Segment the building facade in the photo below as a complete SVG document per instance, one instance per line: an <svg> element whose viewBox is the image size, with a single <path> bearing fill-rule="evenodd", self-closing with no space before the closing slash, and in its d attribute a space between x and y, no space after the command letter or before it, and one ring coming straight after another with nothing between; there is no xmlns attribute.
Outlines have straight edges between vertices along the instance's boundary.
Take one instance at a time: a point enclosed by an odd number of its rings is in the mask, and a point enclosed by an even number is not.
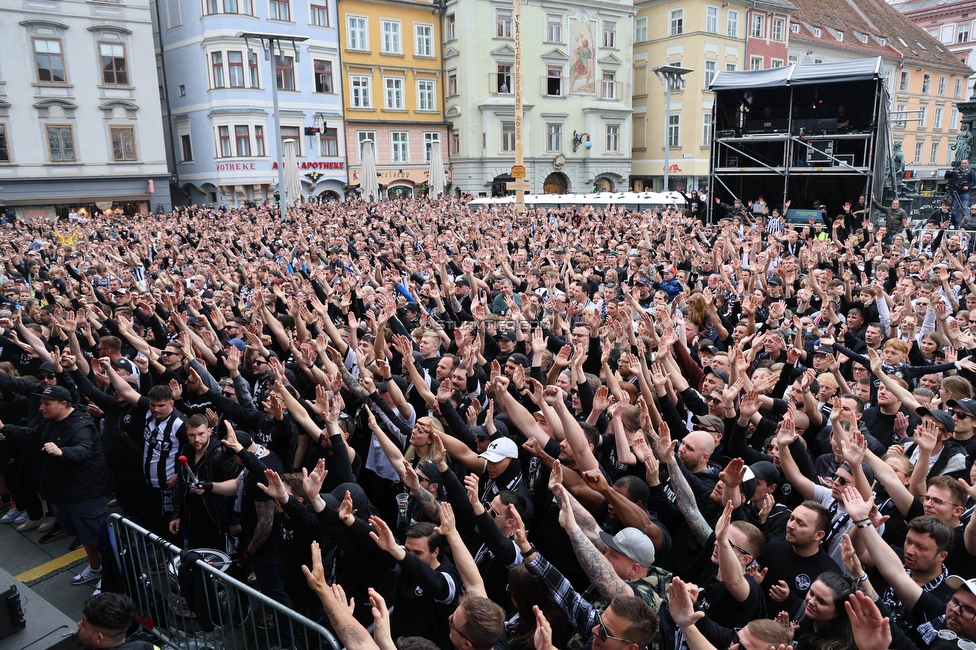
<svg viewBox="0 0 976 650"><path fill-rule="evenodd" d="M943 176L954 154L950 149L958 132L959 120L954 104L964 100L963 90L972 71L934 37L913 23L891 5L875 0L858 4L859 12L851 11L847 0L793 0L798 8L791 26L789 61L797 63L830 63L882 55L891 111L891 143L900 146L905 157L907 170L915 179L932 180Z"/></svg>
<svg viewBox="0 0 976 650"><path fill-rule="evenodd" d="M337 20L334 0L155 0L158 4L156 31L156 50L168 154L175 165L176 200L187 203L240 205L272 199L278 185L277 152L283 141L295 139L303 200L340 199L346 195L347 171L341 93ZM304 43L286 43L274 53L265 49L261 41L237 37L243 32L305 37ZM272 84L278 84L281 142L276 141Z"/></svg>
<svg viewBox="0 0 976 650"><path fill-rule="evenodd" d="M793 4L784 0L763 0L755 3L750 6L746 15L746 37L745 60L747 69L754 70L781 67L787 64L788 56L791 17L796 8Z"/></svg>
<svg viewBox="0 0 976 650"><path fill-rule="evenodd" d="M938 0L911 0L907 2L896 2L893 6L900 11L910 20L940 42L944 48L957 57L961 63L972 69L976 69L976 0L959 0L949 3ZM976 75L970 76L961 94L965 98L973 97L976 92Z"/></svg>
<svg viewBox="0 0 976 650"><path fill-rule="evenodd" d="M521 5L523 106L515 107L513 82L514 62L513 36L515 28L511 3L482 0L448 0L444 18L444 67L446 71L446 118L450 124L450 152L455 190L476 195L505 195L515 157L515 110L522 110L524 167L533 193L577 193L627 190L631 167L634 11L631 0L598 0L584 5L572 0L529 0Z"/></svg>
<svg viewBox="0 0 976 650"><path fill-rule="evenodd" d="M342 0L337 7L341 26L342 68L346 120L344 138L349 156L348 185L355 191L361 185L363 142L373 141L379 185L384 196L405 197L419 195L428 181L433 141L442 142L441 154L447 170L446 126L443 116L444 79L441 61L441 6L430 2L406 0Z"/></svg>
<svg viewBox="0 0 976 650"><path fill-rule="evenodd" d="M130 214L149 211L159 203L170 206L169 178L163 142L151 42L150 3L146 0L124 0L117 2L62 0L31 0L21 3L0 5L0 42L5 43L0 61L0 206L23 217L64 216L72 209L105 210L116 208Z"/></svg>
<svg viewBox="0 0 976 650"><path fill-rule="evenodd" d="M663 190L665 158L664 147L668 146L669 190L678 187L685 189L704 188L708 182L712 136L713 93L707 88L718 71L743 69L749 11L754 8L751 2L714 2L671 0L647 0L637 4L634 56L634 128L633 139L634 161L630 186L635 190ZM671 88L670 112L666 110L666 88L654 73L654 68L663 65L681 67L692 70L684 78L684 86Z"/></svg>

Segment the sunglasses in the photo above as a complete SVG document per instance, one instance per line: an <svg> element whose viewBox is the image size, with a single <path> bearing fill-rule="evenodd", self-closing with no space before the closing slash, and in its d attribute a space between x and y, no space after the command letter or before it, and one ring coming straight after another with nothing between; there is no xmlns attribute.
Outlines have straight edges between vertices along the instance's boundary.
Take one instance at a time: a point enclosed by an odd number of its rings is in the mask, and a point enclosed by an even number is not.
<svg viewBox="0 0 976 650"><path fill-rule="evenodd" d="M39 373L38 375L38 379L43 380L52 380L56 378L56 376L52 374L46 373Z"/></svg>
<svg viewBox="0 0 976 650"><path fill-rule="evenodd" d="M961 419L967 419L975 417L968 413L956 410L950 410L949 412L953 417Z"/></svg>
<svg viewBox="0 0 976 650"><path fill-rule="evenodd" d="M847 485L850 481L846 478L835 473L830 476L830 479L832 482L835 481L842 487Z"/></svg>
<svg viewBox="0 0 976 650"><path fill-rule="evenodd" d="M720 404L722 403L722 399L714 397L708 397L707 399L707 403L710 404Z"/></svg>
<svg viewBox="0 0 976 650"><path fill-rule="evenodd" d="M180 356L180 353L169 351L165 351L161 352L162 356Z"/></svg>
<svg viewBox="0 0 976 650"><path fill-rule="evenodd" d="M737 552L744 556L751 555L748 551L736 545L730 540L728 540L729 545Z"/></svg>
<svg viewBox="0 0 976 650"><path fill-rule="evenodd" d="M635 643L629 640L611 635L602 620L599 623L599 637L602 643L608 640L613 640L628 644Z"/></svg>

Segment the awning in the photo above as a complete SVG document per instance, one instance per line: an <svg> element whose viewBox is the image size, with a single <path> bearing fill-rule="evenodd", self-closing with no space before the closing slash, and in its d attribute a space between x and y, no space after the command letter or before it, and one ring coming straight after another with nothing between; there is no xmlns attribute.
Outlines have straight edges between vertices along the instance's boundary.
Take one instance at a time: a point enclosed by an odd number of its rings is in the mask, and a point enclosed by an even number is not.
<svg viewBox="0 0 976 650"><path fill-rule="evenodd" d="M833 63L802 65L793 64L783 67L752 71L722 71L717 74L710 85L711 91L740 90L762 87L766 88L872 80L882 77L882 57L869 58Z"/></svg>

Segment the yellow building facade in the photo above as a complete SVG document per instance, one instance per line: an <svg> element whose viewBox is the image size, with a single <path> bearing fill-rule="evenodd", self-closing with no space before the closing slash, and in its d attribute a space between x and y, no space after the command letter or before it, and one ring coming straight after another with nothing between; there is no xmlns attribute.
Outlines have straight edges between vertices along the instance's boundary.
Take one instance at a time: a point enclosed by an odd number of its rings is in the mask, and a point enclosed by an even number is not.
<svg viewBox="0 0 976 650"><path fill-rule="evenodd" d="M668 144L670 186L688 189L707 185L709 174L713 93L707 89L714 75L723 70L741 70L744 58L747 10L753 5L737 2L683 2L679 0L648 0L634 4L637 11L635 23L633 119L633 159L631 183L632 190L659 190L663 187L664 147ZM673 88L671 93L670 116L666 116L666 88L652 70L661 65L680 66L694 71L686 75L684 88Z"/></svg>
<svg viewBox="0 0 976 650"><path fill-rule="evenodd" d="M439 141L447 170L446 125L443 118L444 82L442 68L441 12L435 4L421 1L369 0L341 0L338 4L346 147L348 157L349 185L354 188L361 184L363 141L370 140L375 143L377 173L381 191L390 197L414 196L417 188L427 182L433 142Z"/></svg>

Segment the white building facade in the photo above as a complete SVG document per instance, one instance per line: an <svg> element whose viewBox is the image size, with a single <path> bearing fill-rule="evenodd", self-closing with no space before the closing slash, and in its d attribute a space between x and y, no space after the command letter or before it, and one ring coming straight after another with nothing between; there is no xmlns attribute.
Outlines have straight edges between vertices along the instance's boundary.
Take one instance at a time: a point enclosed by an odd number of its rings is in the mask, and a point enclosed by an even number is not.
<svg viewBox="0 0 976 650"><path fill-rule="evenodd" d="M62 0L27 0L16 3L0 3L0 40L3 44L0 59L0 208L28 218L66 216L71 209L104 210L115 208L130 214L149 211L161 203L166 210L171 204L151 31L149 0L94 1Z"/></svg>
<svg viewBox="0 0 976 650"><path fill-rule="evenodd" d="M599 0L586 4L556 0L527 0L521 5L522 25L524 164L533 193L575 193L626 190L631 168L634 12L633 0ZM453 184L456 191L478 195L504 195L514 161L515 131L513 20L512 4L487 0L448 0L444 20L444 65L446 72L445 118L451 126L450 148Z"/></svg>

